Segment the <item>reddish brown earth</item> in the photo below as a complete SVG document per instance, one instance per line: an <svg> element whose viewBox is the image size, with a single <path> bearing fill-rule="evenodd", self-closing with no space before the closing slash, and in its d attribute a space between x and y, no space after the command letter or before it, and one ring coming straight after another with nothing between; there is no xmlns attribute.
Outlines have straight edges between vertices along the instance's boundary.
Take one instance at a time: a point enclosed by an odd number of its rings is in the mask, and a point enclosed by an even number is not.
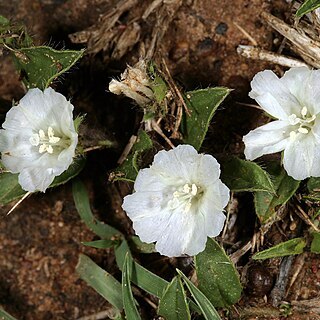
<svg viewBox="0 0 320 320"><path fill-rule="evenodd" d="M107 250L90 249L82 245L80 241L90 241L95 237L79 219L72 199L71 186L68 185L33 196L25 201L10 215L6 216L10 206L0 208L0 305L18 319L34 320L65 319L70 320L108 310L109 304L82 281L74 272L80 253L85 253L101 266L117 276L113 253ZM239 104L250 102L247 97L250 81L255 73L269 66L265 63L248 60L237 55L236 48L238 44L250 44L250 40L239 29L238 25L251 35L262 48L271 49L275 35L259 18L260 11L265 10L281 17L287 9L285 1L249 0L186 0L176 14L161 44L163 54L175 80L187 89L221 85L235 89L231 96L217 113L210 128L204 148L214 154L229 153L242 154L241 136L261 120L261 112ZM120 72L119 65L124 66L127 60L137 60L138 53L134 50L121 61L110 61L105 65L100 55L87 57L56 86L60 91L71 97L77 113L87 113L87 124L98 128L118 142L118 148L106 151L91 152L81 177L89 189L92 207L99 218L116 226L125 232L131 233L130 224L121 210L121 192L129 187L121 185L110 186L107 181L107 172L116 166L116 162L135 127L134 110L130 109L126 100L117 99L105 90L110 77ZM48 43L58 48L80 48L69 42L68 35L87 28L96 22L98 17L118 2L109 0L14 0L10 2L0 2L0 14L24 23L37 44ZM280 319L279 314L270 307L268 300L269 289L258 285L258 293L252 294L249 284L240 303L230 313L231 318L238 319L242 309L248 309L244 319ZM320 284L319 257L306 255L303 270L288 295L288 301L314 298L318 296ZM8 102L20 99L24 91L9 57L5 54L1 57L0 80L0 97ZM175 259L170 260L152 256L139 260L149 269L162 269L162 276L170 278L174 266L182 262ZM254 225L254 216L251 195L238 195L239 211L253 221L249 223L253 225L246 235L243 231L242 240L252 237ZM264 262L262 276L272 284L277 274L279 262L272 263ZM297 312L289 319L319 319L319 315ZM145 319L151 319L155 313L146 306ZM254 282L258 268L253 270L249 281ZM274 238L267 236L266 243L275 243ZM244 261L238 270L243 271Z"/></svg>

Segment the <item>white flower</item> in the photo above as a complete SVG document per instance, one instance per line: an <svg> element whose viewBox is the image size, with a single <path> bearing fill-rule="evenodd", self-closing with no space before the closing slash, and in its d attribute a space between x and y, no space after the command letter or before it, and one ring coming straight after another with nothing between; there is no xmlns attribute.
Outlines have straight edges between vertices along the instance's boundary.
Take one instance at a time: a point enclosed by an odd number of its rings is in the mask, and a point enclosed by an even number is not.
<svg viewBox="0 0 320 320"><path fill-rule="evenodd" d="M199 154L191 145L181 145L171 150L158 152L151 167L140 170L134 185L135 193L125 197L122 207L133 222L133 228L142 241L149 243L156 242L156 250L162 254L171 257L185 254L194 255L204 250L207 239L207 236L212 237L219 235L224 225L225 217L222 211L229 201L229 189L220 181L220 166L214 157L210 155Z"/></svg>
<svg viewBox="0 0 320 320"><path fill-rule="evenodd" d="M136 101L142 107L151 102L154 98L154 94L150 86L151 85L149 77L147 74L147 68L146 64L144 60L140 60L134 67L128 66L125 71L121 75L121 81L113 80L109 83L109 91L117 95L123 94L132 99Z"/></svg>
<svg viewBox="0 0 320 320"><path fill-rule="evenodd" d="M73 160L78 140L78 136L75 130L73 120L73 106L64 96L50 88L46 88L43 93L40 89L30 89L27 93L20 101L18 105L12 107L7 114L5 121L2 126L4 130L0 130L0 151L2 154L2 162L5 167L13 173L19 173L19 183L24 190L32 192L38 190L44 192L53 181L56 176L58 176L68 168Z"/></svg>
<svg viewBox="0 0 320 320"><path fill-rule="evenodd" d="M248 95L256 100L263 110L278 120L271 122L248 133L243 139L245 146L245 155L247 159L253 160L265 154L275 153L284 150L283 159L283 165L288 174L297 180L302 180L311 176L320 177L320 113L320 70L310 70L304 66L300 68L293 68L286 72L283 77L279 79L272 71L266 70L257 74L251 83L252 90Z"/></svg>

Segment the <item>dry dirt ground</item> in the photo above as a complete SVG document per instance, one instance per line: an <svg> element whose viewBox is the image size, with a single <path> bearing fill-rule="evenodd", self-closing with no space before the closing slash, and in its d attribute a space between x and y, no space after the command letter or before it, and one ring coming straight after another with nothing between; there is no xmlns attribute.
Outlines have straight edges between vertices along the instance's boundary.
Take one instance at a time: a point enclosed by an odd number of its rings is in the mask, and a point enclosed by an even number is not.
<svg viewBox="0 0 320 320"><path fill-rule="evenodd" d="M67 184L61 188L33 196L25 201L10 215L5 216L10 206L1 209L0 226L0 305L19 319L34 320L65 319L72 320L109 309L108 303L76 276L75 269L79 254L84 252L100 265L118 276L112 252L84 247L80 242L93 240L94 236L79 219L72 199L71 186ZM250 102L247 97L250 81L255 73L268 67L266 63L246 60L236 54L237 45L251 42L238 26L244 28L264 49L272 49L277 36L259 18L260 11L265 10L283 18L288 6L284 0L271 1L263 0L185 0L176 13L161 43L161 54L166 60L173 77L187 90L217 85L223 85L234 89L233 93L216 115L205 143L204 148L216 155L223 153L242 153L241 136L260 121L260 112L239 104ZM87 113L87 125L98 128L117 142L118 146L111 150L93 152L89 154L87 163L81 177L88 188L93 209L100 219L115 225L123 231L131 233L130 224L121 211L120 206L123 189L121 185L111 186L107 181L107 172L116 166L116 161L136 125L135 112L126 100L116 98L106 91L107 84L111 77L120 73L127 62L136 61L139 56L134 48L118 61L108 59L102 54L88 56L56 85L59 91L72 98L77 113ZM118 2L109 0L14 0L10 2L2 0L0 4L0 14L24 23L37 44L50 44L57 48L81 48L70 42L68 35L85 29L96 23L99 16L112 8ZM253 307L247 312L246 319L279 319L268 309L268 296L277 272L277 266L266 263L262 269L258 266L250 266L252 274L248 279L249 283L237 308ZM320 284L319 258L309 255L304 257L304 267L295 285L288 294L288 300L311 299L318 295ZM0 80L0 97L8 102L20 99L24 91L9 57L5 54L1 57ZM254 226L254 218L251 195L239 196L240 210L247 217L243 219L244 226L249 221L250 228L243 231L243 239L251 238ZM163 276L170 277L174 266L183 262L178 259L165 259L153 256L140 259L147 268L154 269L167 264ZM317 319L316 315L296 313L291 319ZM145 319L153 319L154 313L150 307L145 307ZM127 15L132 15L140 9L137 4ZM270 234L270 243L277 242L272 237L277 235ZM232 310L233 318L237 320L237 312Z"/></svg>

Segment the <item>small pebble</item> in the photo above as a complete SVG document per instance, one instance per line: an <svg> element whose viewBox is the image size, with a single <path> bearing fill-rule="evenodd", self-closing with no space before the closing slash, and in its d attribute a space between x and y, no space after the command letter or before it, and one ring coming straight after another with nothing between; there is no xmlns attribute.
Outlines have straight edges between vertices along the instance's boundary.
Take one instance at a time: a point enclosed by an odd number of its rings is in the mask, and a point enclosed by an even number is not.
<svg viewBox="0 0 320 320"><path fill-rule="evenodd" d="M267 268L261 265L253 265L255 266L251 266L248 270L247 277L248 282L247 283L248 294L252 296L262 297L266 295L270 292L273 287L274 280L272 275L270 273Z"/></svg>
<svg viewBox="0 0 320 320"><path fill-rule="evenodd" d="M216 26L215 30L216 34L223 35L227 32L228 28L228 25L226 23L222 22L221 22Z"/></svg>

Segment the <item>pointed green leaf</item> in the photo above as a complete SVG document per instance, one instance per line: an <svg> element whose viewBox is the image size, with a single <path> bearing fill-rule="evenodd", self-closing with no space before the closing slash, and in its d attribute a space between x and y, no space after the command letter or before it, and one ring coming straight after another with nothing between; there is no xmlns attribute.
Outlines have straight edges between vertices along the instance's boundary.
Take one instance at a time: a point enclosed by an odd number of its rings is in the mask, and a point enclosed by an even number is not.
<svg viewBox="0 0 320 320"><path fill-rule="evenodd" d="M162 316L166 319L175 320L187 320L191 319L189 308L186 297L186 294L183 287L180 276L176 276L169 284L166 289L163 296L160 300L159 305L158 314Z"/></svg>
<svg viewBox="0 0 320 320"><path fill-rule="evenodd" d="M118 244L118 242L117 240L113 240L103 239L104 240L99 240L87 242L81 242L83 245L95 248L102 249L110 248Z"/></svg>
<svg viewBox="0 0 320 320"><path fill-rule="evenodd" d="M131 273L132 259L130 258L128 253L127 252L125 259L123 267L122 278L122 286L123 298L123 302L126 318L132 320L141 320L141 318L138 312L132 292L130 283Z"/></svg>
<svg viewBox="0 0 320 320"><path fill-rule="evenodd" d="M169 283L165 280L146 269L142 266L133 260L126 240L123 240L120 246L115 248L116 261L119 268L121 271L123 265L126 254L132 259L132 266L131 281L139 287L145 291L156 296L156 297L161 298L165 290ZM190 308L197 313L201 312L199 308L190 300Z"/></svg>
<svg viewBox="0 0 320 320"><path fill-rule="evenodd" d="M128 181L134 182L140 168L140 157L142 153L152 148L153 144L152 141L146 132L141 129L138 133L137 139L132 148L131 151L125 160L116 170L114 174L113 180L115 181L119 180Z"/></svg>
<svg viewBox="0 0 320 320"><path fill-rule="evenodd" d="M187 287L197 304L201 310L202 313L206 320L221 320L221 319L218 313L207 297L184 275L181 271L177 269L178 274L182 277Z"/></svg>
<svg viewBox="0 0 320 320"><path fill-rule="evenodd" d="M82 279L102 296L110 303L120 311L123 309L122 294L122 288L120 283L110 274L101 268L96 264L88 257L81 254L79 258L78 264L76 267L76 271Z"/></svg>
<svg viewBox="0 0 320 320"><path fill-rule="evenodd" d="M250 161L242 160L236 157L232 157L226 161L221 164L221 179L231 190L235 192L248 191L252 192L257 191L264 191L270 193L275 193L274 187L272 183L268 173L255 163Z"/></svg>
<svg viewBox="0 0 320 320"><path fill-rule="evenodd" d="M14 174L6 172L0 174L0 205L5 205L9 203L14 200L21 198L22 196L26 194L26 190L25 192L21 187L18 182L18 174Z"/></svg>
<svg viewBox="0 0 320 320"><path fill-rule="evenodd" d="M239 276L234 266L224 251L215 240L208 238L205 250L197 255L195 257L195 263L198 280L198 287L206 296L215 307L225 307L233 304L238 301L241 295L242 288L240 283Z"/></svg>
<svg viewBox="0 0 320 320"><path fill-rule="evenodd" d="M79 180L73 181L73 196L76 208L81 218L90 230L91 230L96 234L103 239L110 239L114 237L121 237L121 233L116 229L108 225L101 222L95 218L91 210L89 199L86 189L82 182Z"/></svg>
<svg viewBox="0 0 320 320"><path fill-rule="evenodd" d="M311 243L311 246L310 251L314 253L318 253L319 255L320 251L320 232L312 232L313 239Z"/></svg>
<svg viewBox="0 0 320 320"><path fill-rule="evenodd" d="M21 74L22 80L28 89L37 87L43 90L46 88L59 76L70 69L84 54L84 50L77 51L73 50L57 50L44 46L36 47L22 48L14 52L14 60L17 68Z"/></svg>
<svg viewBox="0 0 320 320"><path fill-rule="evenodd" d="M301 17L306 14L320 7L320 0L306 0L299 8L296 13L297 18L298 17Z"/></svg>
<svg viewBox="0 0 320 320"><path fill-rule="evenodd" d="M167 281L154 274L140 265L136 262L132 260L133 262L131 278L131 281L139 287L149 293L154 295L158 297L162 296L164 291L168 284ZM129 258L132 259L127 242L124 239L119 247L115 248L115 252L117 264L121 271L123 266L126 254L129 254Z"/></svg>
<svg viewBox="0 0 320 320"><path fill-rule="evenodd" d="M216 110L223 100L227 97L231 90L227 88L220 87L212 88L198 90L187 92L185 97L185 101L191 113L190 117L186 114L181 124L181 131L184 137L182 141L186 144L189 144L195 147L195 149L199 150L201 146L206 134L211 120Z"/></svg>
<svg viewBox="0 0 320 320"><path fill-rule="evenodd" d="M304 238L295 238L281 243L266 250L256 253L252 258L256 260L261 260L265 259L281 257L286 256L298 254L302 253L305 246L306 246L306 242Z"/></svg>
<svg viewBox="0 0 320 320"><path fill-rule="evenodd" d="M27 192L22 189L18 181L18 174L14 174L6 172L0 174L0 205L5 205L24 196ZM80 173L83 168L85 164L85 160L86 159L82 158L77 160L64 172L59 176L57 176L49 187L50 188L58 186L67 182L74 177Z"/></svg>
<svg viewBox="0 0 320 320"><path fill-rule="evenodd" d="M256 192L254 196L254 202L257 216L262 224L267 223L265 222L272 220L276 216L278 207L285 204L294 194L299 187L300 181L295 180L291 177L287 175L286 171L277 163L269 163L267 170L271 176L276 192L276 196L266 192Z"/></svg>
<svg viewBox="0 0 320 320"><path fill-rule="evenodd" d="M0 320L18 320L12 316L2 309L0 307Z"/></svg>

